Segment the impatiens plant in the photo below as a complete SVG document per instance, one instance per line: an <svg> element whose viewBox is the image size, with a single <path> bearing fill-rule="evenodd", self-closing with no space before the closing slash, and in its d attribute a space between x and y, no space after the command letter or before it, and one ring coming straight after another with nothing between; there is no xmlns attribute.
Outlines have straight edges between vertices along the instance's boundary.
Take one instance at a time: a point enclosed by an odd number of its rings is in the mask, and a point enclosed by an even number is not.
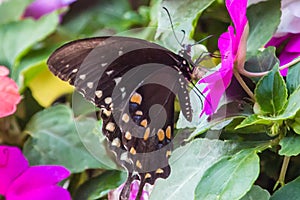
<svg viewBox="0 0 300 200"><path fill-rule="evenodd" d="M262 200L298 200L300 195L300 155L300 3L296 0L223 0L186 0L136 1L122 0L100 1L70 0L0 0L0 199L11 200L27 199L96 200L119 200L122 189L127 186L130 200L136 199L139 192L142 200L159 200L163 199L182 200L204 200L208 199L239 200L257 199ZM171 50L176 54L184 47L192 47L188 51L206 74L188 85L195 88L191 89L187 102L193 111L191 120L185 119L186 113L179 111L183 106L181 92L175 104L174 123L174 137L169 145L173 152L167 152L171 171L167 179L158 178L153 185L147 184L139 191L140 181L125 182L128 174L122 165L132 163L139 167L140 163L129 159L124 152L118 159L110 150L111 145L120 146L132 136L128 134L109 144L102 131L103 121L96 116L105 114L110 115L109 110L95 107L69 86L51 74L46 63L53 51L65 43L80 38L115 35L139 38L156 43ZM80 72L77 68L70 70L71 64L80 65L77 61L86 51L68 60L73 48L60 58L60 70L57 75ZM156 96L155 91L147 98L143 96L129 99L134 106L141 102L143 112L136 112L142 116L153 110L146 103ZM99 55L88 55L99 59L116 50L111 46ZM88 90L95 82L80 73L78 80L86 80ZM142 70L125 80L129 82L145 75ZM121 62L124 49L118 49L119 59L115 62ZM97 90L94 94L100 97L105 92ZM113 83L125 81L114 76ZM162 130L152 132L163 138ZM111 124L103 129L110 130L116 128ZM128 88L117 88L118 94ZM138 171L132 170L133 177L137 177ZM163 169L155 169L154 173L161 173ZM133 56L132 63L141 58ZM142 56L151 59L151 53ZM97 76L95 68L91 75ZM123 76L121 67L118 75ZM71 76L64 79L71 82ZM137 153L130 149L127 153ZM113 72L108 70L107 77ZM154 174L147 174L147 179ZM121 120L127 120L126 115Z"/></svg>
<svg viewBox="0 0 300 200"><path fill-rule="evenodd" d="M29 166L28 162L19 149L15 147L4 146L0 146L0 194L7 200L17 200L21 199L26 200L36 200L45 199L43 200L51 199L66 200L71 199L68 191L57 185L61 181L69 176L69 171L63 167L59 166Z"/></svg>

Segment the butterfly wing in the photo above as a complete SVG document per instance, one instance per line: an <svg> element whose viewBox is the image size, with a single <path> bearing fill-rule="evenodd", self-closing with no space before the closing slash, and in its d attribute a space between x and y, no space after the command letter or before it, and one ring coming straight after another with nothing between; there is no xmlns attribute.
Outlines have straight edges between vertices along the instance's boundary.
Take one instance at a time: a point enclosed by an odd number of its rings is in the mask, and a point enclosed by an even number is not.
<svg viewBox="0 0 300 200"><path fill-rule="evenodd" d="M169 176L170 170L168 159L172 147L170 142L173 136L174 112L174 102L176 94L179 94L181 105L190 110L189 99L186 84L190 77L184 77L178 67L183 58L156 44L138 39L123 37L99 37L74 41L63 46L54 52L50 57L47 63L50 70L61 79L69 82L88 100L94 103L100 110L103 121L103 132L110 142L112 150L116 153L118 159L129 171L128 186L132 180L137 179L141 180L141 188L146 183L153 184L158 177L165 178ZM189 118L189 111L184 111L185 116ZM127 195L126 188L122 194Z"/></svg>

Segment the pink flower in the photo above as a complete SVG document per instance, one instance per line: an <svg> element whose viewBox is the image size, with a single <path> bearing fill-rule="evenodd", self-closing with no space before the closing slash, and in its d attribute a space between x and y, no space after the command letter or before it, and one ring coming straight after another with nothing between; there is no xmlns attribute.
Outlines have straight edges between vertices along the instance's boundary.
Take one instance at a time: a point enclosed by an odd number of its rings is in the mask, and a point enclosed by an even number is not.
<svg viewBox="0 0 300 200"><path fill-rule="evenodd" d="M71 198L67 190L66 190L61 187L57 186L57 183L69 176L69 171L64 168L60 166L34 166L30 167L26 159L18 148L5 146L0 146L0 195L4 196L6 200L42 200L54 200L52 199L61 200L70 200Z"/></svg>
<svg viewBox="0 0 300 200"><path fill-rule="evenodd" d="M5 67L4 66L0 66L0 118L3 117L13 114L16 110L16 105L20 102L21 98L21 97L18 92L18 87L16 83L11 79L8 77L6 76L9 74L9 70Z"/></svg>
<svg viewBox="0 0 300 200"><path fill-rule="evenodd" d="M139 181L134 181L131 183L130 194L129 199L127 200L135 200L138 193L139 187ZM116 189L109 192L108 197L109 200L119 200L119 197L122 190L125 184L126 183L124 183ZM141 200L148 200L153 187L152 185L146 184L143 189L142 195L140 199Z"/></svg>
<svg viewBox="0 0 300 200"><path fill-rule="evenodd" d="M281 6L282 13L281 20L276 32L271 40L267 44L266 46L272 46L279 47L285 44L279 55L280 65L284 65L290 62L294 59L300 56L300 47L299 49L300 41L300 15L299 11L300 7L300 1L288 0L284 1L281 1L282 5ZM285 76L287 73L287 69L281 71L281 74Z"/></svg>
<svg viewBox="0 0 300 200"><path fill-rule="evenodd" d="M204 113L210 116L217 108L221 97L230 83L233 73L234 67L239 67L243 65L245 61L246 53L246 41L248 33L248 22L246 16L247 0L226 0L226 6L234 25L228 27L228 32L223 33L220 37L218 41L218 47L219 47L222 60L221 61L221 66L219 70L205 77L198 82L201 83L205 83L207 84L203 91L204 94L206 94L206 98L204 103L204 107L201 115Z"/></svg>
<svg viewBox="0 0 300 200"><path fill-rule="evenodd" d="M59 9L65 8L76 0L36 0L28 6L24 14L24 17L33 17L34 19L38 19L44 15L52 12Z"/></svg>

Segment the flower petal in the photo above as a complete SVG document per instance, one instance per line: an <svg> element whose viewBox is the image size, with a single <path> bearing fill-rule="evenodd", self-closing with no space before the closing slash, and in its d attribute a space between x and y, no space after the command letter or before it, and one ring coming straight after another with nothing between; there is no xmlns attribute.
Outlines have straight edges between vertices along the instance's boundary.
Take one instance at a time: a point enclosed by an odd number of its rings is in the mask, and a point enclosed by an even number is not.
<svg viewBox="0 0 300 200"><path fill-rule="evenodd" d="M39 194L38 191L42 191L44 193L50 193L50 192L57 183L64 179L68 177L70 173L66 168L59 166L32 166L34 167L30 167L14 181L11 185L8 190L8 194L6 195L9 195L13 197L19 197L19 199L23 199L23 195L27 196L29 193L32 194L36 193L37 197L38 197L44 194ZM30 196L32 200L33 199L39 199L34 196ZM47 192L48 188L50 190ZM55 195L57 194L52 194Z"/></svg>
<svg viewBox="0 0 300 200"><path fill-rule="evenodd" d="M5 76L9 75L9 70L5 67L4 66L0 66L0 76Z"/></svg>
<svg viewBox="0 0 300 200"><path fill-rule="evenodd" d="M37 0L28 6L24 14L24 17L32 17L36 19L38 19L44 15L50 13L54 11L65 7L77 0Z"/></svg>
<svg viewBox="0 0 300 200"><path fill-rule="evenodd" d="M58 186L48 186L46 187L41 187L27 191L25 191L22 193L18 193L10 192L6 195L6 199L9 200L21 200L19 199L26 200L71 200L71 197L68 191Z"/></svg>
<svg viewBox="0 0 300 200"><path fill-rule="evenodd" d="M226 6L228 10L230 16L233 22L235 29L237 40L238 41L239 41L241 37L244 30L244 28L247 22L246 14L247 4L247 0L226 0ZM235 52L238 49L234 49ZM236 44L237 46L239 45L237 44Z"/></svg>
<svg viewBox="0 0 300 200"><path fill-rule="evenodd" d="M11 79L9 77L1 76L0 77L0 118L3 117L13 114L16 110L16 105L20 102L21 98L21 97L18 92L18 87L16 83Z"/></svg>
<svg viewBox="0 0 300 200"><path fill-rule="evenodd" d="M28 162L19 149L15 147L1 146L0 147L0 194L5 195L11 183L26 170L29 166Z"/></svg>

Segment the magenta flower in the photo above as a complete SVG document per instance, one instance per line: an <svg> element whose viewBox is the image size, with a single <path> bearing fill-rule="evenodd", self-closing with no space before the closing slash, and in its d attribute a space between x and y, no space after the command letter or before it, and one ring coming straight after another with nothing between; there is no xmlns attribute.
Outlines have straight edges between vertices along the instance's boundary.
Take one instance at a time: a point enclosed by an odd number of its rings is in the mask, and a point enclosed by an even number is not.
<svg viewBox="0 0 300 200"><path fill-rule="evenodd" d="M135 200L138 193L139 187L139 181L134 181L131 183L130 194L129 199L127 200ZM121 192L123 188L125 183L124 183L116 189L109 192L108 196L108 200L119 200L119 197ZM144 187L140 200L148 200L151 192L153 188L153 186L148 184L147 183Z"/></svg>
<svg viewBox="0 0 300 200"><path fill-rule="evenodd" d="M8 77L6 76L9 74L9 70L5 67L4 66L0 66L0 118L3 117L5 117L12 114L16 111L16 107L19 102L20 102L21 98L21 97L18 91L18 87L16 83L11 79Z"/></svg>
<svg viewBox="0 0 300 200"><path fill-rule="evenodd" d="M248 22L246 16L247 0L226 0L226 6L234 25L228 27L228 32L223 33L220 37L218 41L218 46L220 50L221 58L221 66L219 70L203 78L199 82L199 84L203 83L207 84L203 91L206 96L202 113L209 115L213 114L217 108L221 97L230 83L233 73L234 67L238 68L244 65L246 53L246 41L248 33Z"/></svg>
<svg viewBox="0 0 300 200"><path fill-rule="evenodd" d="M299 11L300 7L300 1L281 1L282 4L281 7L282 12L281 21L276 32L271 40L267 44L266 46L272 46L279 47L285 44L284 48L281 51L279 55L280 66L284 65L290 62L294 59L300 56L300 47L299 49L300 41L300 15ZM281 71L282 75L286 76L288 68Z"/></svg>
<svg viewBox="0 0 300 200"><path fill-rule="evenodd" d="M63 167L59 166L34 166L30 167L26 159L18 148L14 147L4 146L0 146L0 195L4 196L6 200L50 200L56 199L57 200L69 200L71 199L70 195L67 190L66 190L61 187L57 186L57 183L69 176L69 171Z"/></svg>
<svg viewBox="0 0 300 200"><path fill-rule="evenodd" d="M76 1L77 0L35 0L34 2L29 5L26 9L25 14L24 12L24 17L33 17L34 19L38 19L44 15L52 12L56 10L65 8L71 4L72 3Z"/></svg>

